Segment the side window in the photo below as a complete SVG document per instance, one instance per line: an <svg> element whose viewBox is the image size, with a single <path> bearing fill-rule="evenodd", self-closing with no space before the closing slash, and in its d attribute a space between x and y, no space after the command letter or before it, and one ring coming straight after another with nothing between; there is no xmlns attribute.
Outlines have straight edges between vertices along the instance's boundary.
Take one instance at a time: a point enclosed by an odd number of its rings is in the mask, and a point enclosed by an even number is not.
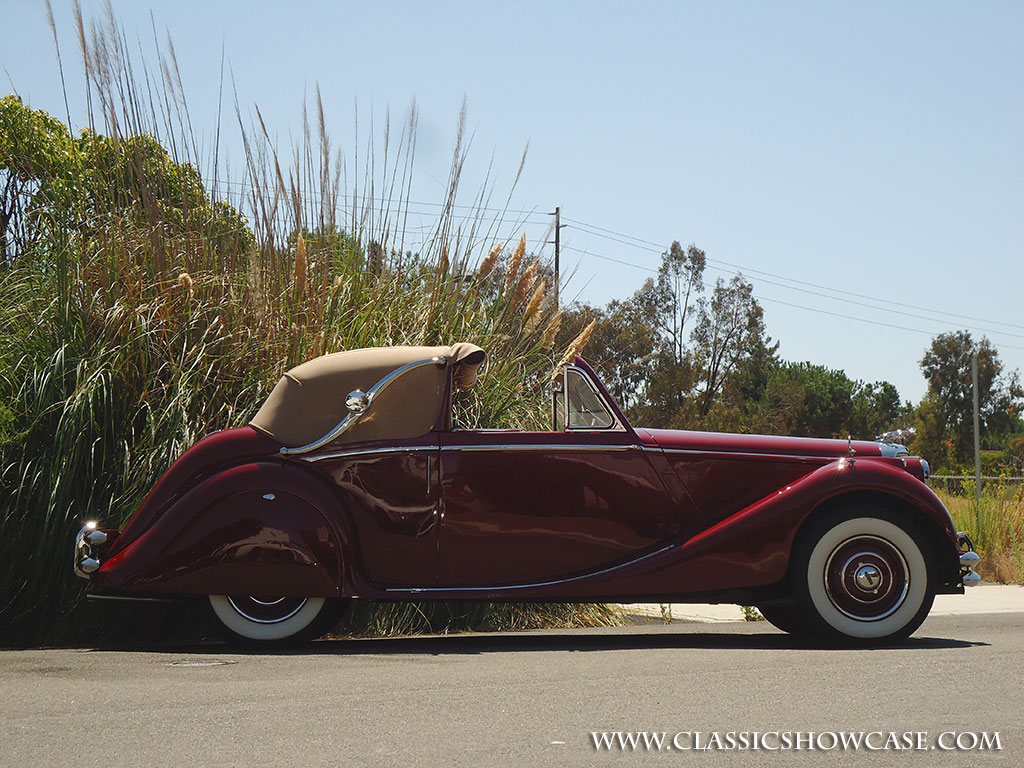
<svg viewBox="0 0 1024 768"><path fill-rule="evenodd" d="M571 367L566 369L567 422L565 429L606 429L612 427L615 422L614 418L602 402L598 394L582 371Z"/></svg>

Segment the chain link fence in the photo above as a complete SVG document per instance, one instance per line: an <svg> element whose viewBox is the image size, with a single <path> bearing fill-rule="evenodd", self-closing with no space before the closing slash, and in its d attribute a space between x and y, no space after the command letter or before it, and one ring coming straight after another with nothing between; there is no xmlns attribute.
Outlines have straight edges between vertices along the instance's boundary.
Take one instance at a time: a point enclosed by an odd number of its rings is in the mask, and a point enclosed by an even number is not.
<svg viewBox="0 0 1024 768"><path fill-rule="evenodd" d="M975 491L976 477L972 475L955 475L933 474L929 477L928 483L933 489L940 490L950 494L959 496L967 494L973 495ZM983 475L981 478L983 491L988 488L1016 489L1024 485L1024 477L1000 475L999 476Z"/></svg>

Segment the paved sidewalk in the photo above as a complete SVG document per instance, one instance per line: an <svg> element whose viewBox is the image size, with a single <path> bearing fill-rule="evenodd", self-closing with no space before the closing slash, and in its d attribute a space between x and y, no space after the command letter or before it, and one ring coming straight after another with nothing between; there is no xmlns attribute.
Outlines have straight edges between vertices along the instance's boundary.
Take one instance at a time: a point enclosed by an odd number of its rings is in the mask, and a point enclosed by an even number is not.
<svg viewBox="0 0 1024 768"><path fill-rule="evenodd" d="M967 589L965 595L937 595L930 616L943 616L1000 613L1024 613L1024 585L981 584ZM670 611L672 620L714 623L738 621L745 621L740 607L732 604L670 604L665 607ZM660 621L663 615L661 606L657 604L628 604L623 606L628 613Z"/></svg>

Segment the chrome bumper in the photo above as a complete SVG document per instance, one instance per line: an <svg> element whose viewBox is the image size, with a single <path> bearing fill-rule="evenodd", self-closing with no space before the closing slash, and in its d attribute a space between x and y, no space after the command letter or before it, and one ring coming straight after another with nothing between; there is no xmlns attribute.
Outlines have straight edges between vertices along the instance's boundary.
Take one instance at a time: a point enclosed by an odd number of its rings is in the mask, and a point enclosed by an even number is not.
<svg viewBox="0 0 1024 768"><path fill-rule="evenodd" d="M980 557L974 550L973 542L970 537L966 532L957 532L957 539L962 551L959 560L961 568L961 579L964 586L974 586L981 582L981 576L973 570L980 561Z"/></svg>
<svg viewBox="0 0 1024 768"><path fill-rule="evenodd" d="M101 564L98 558L98 548L107 541L107 534L101 530L97 530L95 522L88 522L77 535L75 544L74 567L75 574L82 578L89 579L91 574L98 570Z"/></svg>

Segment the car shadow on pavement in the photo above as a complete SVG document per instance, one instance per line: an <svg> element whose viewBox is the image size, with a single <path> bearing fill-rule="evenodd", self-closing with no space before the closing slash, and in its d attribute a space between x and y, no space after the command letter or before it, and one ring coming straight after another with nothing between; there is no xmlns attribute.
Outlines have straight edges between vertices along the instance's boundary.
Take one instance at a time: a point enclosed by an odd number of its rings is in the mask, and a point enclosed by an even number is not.
<svg viewBox="0 0 1024 768"><path fill-rule="evenodd" d="M817 650L835 652L852 652L878 649L839 648L770 630L750 632L730 631L692 632L678 631L684 625L656 626L640 628L591 630L539 630L520 632L484 633L378 638L326 638L298 648L250 648L211 643L168 646L94 647L96 651L133 651L182 654L301 655L442 655L567 651L584 652L659 649L760 650ZM881 647L890 651L908 651L958 649L988 646L989 643L937 637L912 637L901 644Z"/></svg>

